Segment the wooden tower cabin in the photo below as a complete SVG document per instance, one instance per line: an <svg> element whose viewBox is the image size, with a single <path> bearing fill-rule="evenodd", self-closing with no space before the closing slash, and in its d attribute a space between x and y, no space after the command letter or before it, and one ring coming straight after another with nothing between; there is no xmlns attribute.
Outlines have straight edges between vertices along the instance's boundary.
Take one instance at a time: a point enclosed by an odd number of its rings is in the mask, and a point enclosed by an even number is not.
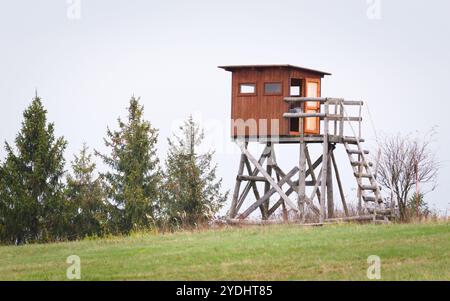
<svg viewBox="0 0 450 301"><path fill-rule="evenodd" d="M364 101L345 100L341 98L322 97L320 80L331 73L290 65L237 65L218 67L232 73L231 98L231 136L241 149L241 156L231 206L226 217L229 223L254 223L247 218L255 211L259 209L263 223L279 222L270 218L281 206L284 222L289 220L288 210L295 212L296 220L305 223L307 214L315 215L320 223L342 220L370 220L376 222L388 222L391 210L385 207L385 203L368 157L368 151L363 148L364 139L361 138L361 112ZM351 216L345 197L336 159L333 152L338 145L344 145L358 188L358 213ZM298 164L288 171L282 171L277 162L274 149L275 144L288 144L299 144ZM340 199L345 217L335 218L333 177L336 181ZM252 141L266 145L260 156L251 155L248 146ZM321 155L314 161L308 147L312 143L322 145ZM252 191L256 201L249 206L244 206ZM258 183L264 184L264 191L260 189ZM359 112L352 117L348 112Z"/></svg>

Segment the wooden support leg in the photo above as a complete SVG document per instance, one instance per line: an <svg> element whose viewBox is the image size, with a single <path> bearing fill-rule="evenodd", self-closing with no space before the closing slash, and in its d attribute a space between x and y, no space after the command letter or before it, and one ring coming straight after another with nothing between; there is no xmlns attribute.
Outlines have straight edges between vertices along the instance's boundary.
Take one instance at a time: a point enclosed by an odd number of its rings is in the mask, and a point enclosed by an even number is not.
<svg viewBox="0 0 450 301"><path fill-rule="evenodd" d="M337 165L334 155L333 151L331 154L332 163L334 168L336 180L338 185L340 195L344 211L344 212L347 217L349 216L349 213L345 198L345 194L344 193L340 176Z"/></svg>
<svg viewBox="0 0 450 301"><path fill-rule="evenodd" d="M252 185L257 185L251 182L248 182L242 192L242 193L237 202L236 210L236 214L238 212L246 198L249 192ZM268 151L267 147L266 147L260 157L258 161L258 163L262 165L266 159L268 155L267 153ZM250 176L256 176L259 172L257 168L255 166L255 169L251 172ZM243 153L248 165L250 164L246 155Z"/></svg>
<svg viewBox="0 0 450 301"><path fill-rule="evenodd" d="M324 158L321 173L321 190L322 192L320 200L320 221L322 224L326 218L326 202L325 198L326 194L326 189L327 169L328 155L324 155ZM324 152L327 148L327 146L324 146Z"/></svg>
<svg viewBox="0 0 450 301"><path fill-rule="evenodd" d="M252 188L254 195L256 199L259 199L260 197L256 182L254 181L249 182L251 183ZM252 172L250 163L246 157L244 162L248 173L251 174Z"/></svg>
<svg viewBox="0 0 450 301"><path fill-rule="evenodd" d="M298 189L297 193L298 197L298 206L300 215L300 219L303 224L305 221L305 209L304 207L306 195L305 193L306 189L306 175L305 158L306 146L303 140L301 140L300 143L299 167L299 172Z"/></svg>
<svg viewBox="0 0 450 301"><path fill-rule="evenodd" d="M358 209L358 214L361 215L362 213L362 191L359 185L358 184L357 196L358 200L357 211ZM360 165L358 168L358 174L361 174L362 172L362 168ZM358 155L358 162L361 162L361 157L362 156Z"/></svg>
<svg viewBox="0 0 450 301"><path fill-rule="evenodd" d="M289 199L286 195L281 189L281 186L287 182L294 174L298 172L298 167L294 167L285 177L282 178L278 184L274 182L275 183L271 183L273 187L262 197L253 204L243 213L239 216L240 219L244 219L260 206L263 203L268 199L270 198L270 196L277 192L280 194L283 199L289 206L293 206L292 202Z"/></svg>
<svg viewBox="0 0 450 301"><path fill-rule="evenodd" d="M241 150L252 163L266 179L273 187L278 194L283 198L286 203L294 209L297 210L295 206L296 205L293 205L290 199L286 195L282 189L275 181L265 170L259 163L248 151L244 146L244 145L240 144L239 147L240 145ZM296 172L298 171L298 168L295 168ZM288 178L289 180L292 176L292 175Z"/></svg>
<svg viewBox="0 0 450 301"><path fill-rule="evenodd" d="M272 166L274 163L272 158L274 150L273 149L273 145L270 143L268 143L267 146L270 150L270 152L267 160L266 169L267 174L271 177L272 175ZM268 217L268 212L270 203L270 199L268 199L260 207L263 220L266 220ZM264 193L267 193L270 189L270 183L266 180L264 189Z"/></svg>
<svg viewBox="0 0 450 301"><path fill-rule="evenodd" d="M305 196L304 202L305 200L305 202L312 211L318 215L319 215L319 209L316 207L314 205L311 201L314 195L318 189L318 184L319 186L320 181L316 181L314 185L315 185L315 187L312 194L310 198L309 198ZM286 194L287 195L289 196L292 192L297 191L298 191L298 187L295 183L290 180L285 181L290 187ZM279 168L278 164L273 166L277 174L284 178L287 175ZM282 203L280 203L282 199L280 198L279 202L278 202L273 206L271 210L272 210L281 204ZM308 176L310 171L308 170L306 173L306 177ZM319 177L319 179L321 174L320 172Z"/></svg>
<svg viewBox="0 0 450 301"><path fill-rule="evenodd" d="M334 216L334 210L333 189L333 183L332 170L331 157L332 151L330 148L330 155L328 156L327 169L327 184L326 182L327 190L327 200L328 218L333 218Z"/></svg>
<svg viewBox="0 0 450 301"><path fill-rule="evenodd" d="M289 216L288 217L288 212L286 208L286 206L284 202L282 202L282 214L283 220L284 222L288 222Z"/></svg>
<svg viewBox="0 0 450 301"><path fill-rule="evenodd" d="M238 176L236 180L235 186L233 194L232 201L230 209L226 215L230 218L235 218L235 217L237 213L237 207L239 192L242 180L239 179L239 176L243 174L245 155L242 153L241 155L238 172Z"/></svg>
<svg viewBox="0 0 450 301"><path fill-rule="evenodd" d="M308 171L311 176L313 182L314 184L317 180L316 176L315 175L314 169L315 169L314 165L311 164L311 158L309 152L309 150L307 146L305 146L305 152L306 158L308 165ZM317 197L319 201L321 197L320 195L320 192L317 188Z"/></svg>
<svg viewBox="0 0 450 301"><path fill-rule="evenodd" d="M328 119L325 117L324 120L323 143L323 155L322 170L321 189L322 195L321 193L320 204L320 222L323 223L326 218L325 193L326 195L326 185L327 173L328 169L327 167L329 159L329 153L328 149L329 145L328 140ZM325 103L325 115L326 116L327 116L329 112L328 113L329 106L328 108L328 103Z"/></svg>

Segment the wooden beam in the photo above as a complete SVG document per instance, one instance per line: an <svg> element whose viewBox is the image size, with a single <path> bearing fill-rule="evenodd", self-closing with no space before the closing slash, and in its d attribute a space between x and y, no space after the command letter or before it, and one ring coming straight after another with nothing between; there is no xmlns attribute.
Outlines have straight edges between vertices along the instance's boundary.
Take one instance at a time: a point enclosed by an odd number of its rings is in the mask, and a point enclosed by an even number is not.
<svg viewBox="0 0 450 301"><path fill-rule="evenodd" d="M331 222L348 221L358 221L373 220L374 216L375 215L359 215L361 216L356 216L340 218L334 218L324 220L327 222Z"/></svg>
<svg viewBox="0 0 450 301"><path fill-rule="evenodd" d="M325 114L321 113L285 113L284 112L283 117L288 118L299 118L316 117L321 118L325 117Z"/></svg>
<svg viewBox="0 0 450 301"><path fill-rule="evenodd" d="M232 201L230 209L226 215L232 218L236 217L237 211L237 205L240 187L242 181L237 178L236 181L232 199ZM238 177L243 174L245 156L242 152L240 159L240 161L238 171Z"/></svg>
<svg viewBox="0 0 450 301"><path fill-rule="evenodd" d="M272 178L272 166L274 163L272 159L272 153L274 152L272 143L268 143L267 146L269 147L270 151L268 158L266 162L266 171L270 178L271 176ZM267 199L261 206L261 212L263 219L267 219L268 217L267 212L268 214L270 199ZM264 193L267 193L270 189L270 184L267 180L264 186Z"/></svg>
<svg viewBox="0 0 450 301"><path fill-rule="evenodd" d="M306 201L306 165L305 158L306 146L302 138L300 142L299 163L299 175L297 195L298 195L298 207L300 211L300 218L302 222L305 222L305 214L304 205ZM301 126L303 129L303 122L301 122Z"/></svg>
<svg viewBox="0 0 450 301"><path fill-rule="evenodd" d="M321 182L322 181L318 180L312 190L311 195L309 199L312 203L313 198L316 193ZM319 209L313 205L315 209L316 210L314 210L317 215L320 215L320 209ZM321 169L319 173L318 178L321 179L323 170ZM319 201L320 203L320 198Z"/></svg>
<svg viewBox="0 0 450 301"><path fill-rule="evenodd" d="M238 175L237 178L238 180L242 181L246 181L263 182L267 182L267 180L263 177L256 176ZM250 171L251 173L251 170Z"/></svg>
<svg viewBox="0 0 450 301"><path fill-rule="evenodd" d="M339 103L345 100L342 98L334 98L314 97L286 97L283 99L287 102L305 102L310 101L319 102L322 104L327 102L330 103Z"/></svg>
<svg viewBox="0 0 450 301"><path fill-rule="evenodd" d="M234 225L265 225L282 224L286 223L285 221L281 220L266 220L264 221L250 220L232 219L228 219L225 221L229 224ZM321 223L317 223L301 224L293 222L289 222L289 224L308 227L315 227L322 226L325 224Z"/></svg>
<svg viewBox="0 0 450 301"><path fill-rule="evenodd" d="M311 159L308 147L305 147L305 154L309 169L308 168L309 176L310 174L314 184L313 183L313 187L317 181L317 179L315 175L314 169L315 169L311 164ZM317 196L320 201L320 192L321 191L317 190Z"/></svg>
<svg viewBox="0 0 450 301"><path fill-rule="evenodd" d="M311 210L312 210L317 214L319 214L319 210L311 201L312 197L317 190L317 186L315 185L319 185L319 181L314 181L316 182L310 186L316 186L312 195L309 199L305 196L304 202L309 206ZM298 191L298 185L296 185L294 181L293 183L291 180L287 180L286 184L290 185L290 189L285 193L288 195L295 191ZM284 173L278 165L274 165L274 168L277 173L279 173L282 177L286 177ZM312 184L311 183L307 181L305 183L308 185ZM274 209L275 205L279 204L277 203L271 208ZM310 170L306 171L309 172L309 171ZM309 174L305 175L308 176L308 175Z"/></svg>
<svg viewBox="0 0 450 301"><path fill-rule="evenodd" d="M251 187L256 184L252 182L247 182L247 183L242 192L241 197L240 195L237 205L237 209L236 211L237 213L245 200L249 192ZM267 157L267 147L265 147L258 161L261 164L263 164ZM251 172L250 176L256 176L258 173L258 169L256 168ZM248 167L250 164L246 156L244 156L246 161L247 161L246 166L248 162ZM255 192L255 187L254 190Z"/></svg>
<svg viewBox="0 0 450 301"><path fill-rule="evenodd" d="M260 197L259 192L257 186L255 182L252 182L251 184L253 191L254 194L256 199L259 199ZM244 162L248 173L250 174L252 172L251 168L250 163L246 157L245 156Z"/></svg>
<svg viewBox="0 0 450 301"><path fill-rule="evenodd" d="M327 208L328 218L333 218L334 216L334 209L333 188L333 179L332 170L331 157L332 151L330 150L328 158L327 167L327 177L326 181L327 191Z"/></svg>
<svg viewBox="0 0 450 301"><path fill-rule="evenodd" d="M265 201L270 198L270 196L276 192L280 193L279 192L280 187L298 171L298 167L294 167L286 176L287 177L282 178L278 184L274 183L273 187L258 200L253 204L243 213L239 216L240 219L244 219L260 206ZM290 206L294 205L291 202L284 192L281 193L286 197L282 197L285 202Z"/></svg>
<svg viewBox="0 0 450 301"><path fill-rule="evenodd" d="M322 192L320 200L320 222L324 222L325 218L326 218L325 205L325 192L326 186L327 172L328 168L327 167L329 159L328 157L329 155L328 146L328 120L325 116L323 130L323 154L322 169L321 188L321 192ZM325 114L328 115L329 108L328 103L325 103Z"/></svg>
<svg viewBox="0 0 450 301"><path fill-rule="evenodd" d="M280 195L288 205L292 207L292 209L293 209L297 210L288 197L286 196L284 192L281 188L275 181L259 163L249 152L247 149L243 144L239 144L241 150L252 163L267 180Z"/></svg>
<svg viewBox="0 0 450 301"><path fill-rule="evenodd" d="M340 176L335 158L333 151L331 154L332 163L335 171L335 175L338 186L342 204L343 206L344 212L347 217L349 216L348 208L346 202L344 193Z"/></svg>
<svg viewBox="0 0 450 301"><path fill-rule="evenodd" d="M305 202L312 211L318 215L319 215L319 210L311 201L308 197L305 197ZM269 216L274 213L277 208L283 203L283 199L281 197L273 206L269 211ZM287 197L288 196L297 190L294 188L298 187L291 182L293 181L287 181L286 183L291 186L290 187L286 192ZM314 188L317 189L317 188L318 187Z"/></svg>

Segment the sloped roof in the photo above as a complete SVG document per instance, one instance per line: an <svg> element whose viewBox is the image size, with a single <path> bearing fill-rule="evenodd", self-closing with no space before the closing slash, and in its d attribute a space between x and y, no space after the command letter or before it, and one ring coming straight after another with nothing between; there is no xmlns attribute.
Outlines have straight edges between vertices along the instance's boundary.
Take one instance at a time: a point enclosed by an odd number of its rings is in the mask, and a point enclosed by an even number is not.
<svg viewBox="0 0 450 301"><path fill-rule="evenodd" d="M280 64L276 65L236 65L222 66L218 66L218 67L227 71L231 71L232 72L241 69L260 69L277 68L281 68L296 69L302 71L306 71L315 73L323 75L331 75L331 73L326 72L308 68L286 64Z"/></svg>

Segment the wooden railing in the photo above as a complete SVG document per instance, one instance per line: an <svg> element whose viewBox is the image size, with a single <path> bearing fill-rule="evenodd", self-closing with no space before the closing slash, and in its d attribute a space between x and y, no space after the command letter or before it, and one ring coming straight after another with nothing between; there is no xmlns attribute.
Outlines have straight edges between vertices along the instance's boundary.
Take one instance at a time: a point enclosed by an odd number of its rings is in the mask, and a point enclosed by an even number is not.
<svg viewBox="0 0 450 301"><path fill-rule="evenodd" d="M288 118L308 118L318 118L324 121L324 125L321 129L321 134L326 135L330 135L344 137L345 125L346 122L358 122L358 132L355 136L352 126L352 136L361 140L361 124L362 118L361 113L364 102L362 101L347 100L340 98L327 98L305 97L285 97L284 100L290 103L297 103L300 105L291 109L292 110L297 110L297 112L287 112L283 114L283 117ZM319 102L321 106L320 112L314 113L305 113L303 109L305 102ZM359 106L359 111L358 116L348 116L346 109L347 106ZM304 130L301 126L300 131L300 135L304 135ZM330 124L334 125L331 134L329 131L331 128ZM299 123L303 125L303 122Z"/></svg>

